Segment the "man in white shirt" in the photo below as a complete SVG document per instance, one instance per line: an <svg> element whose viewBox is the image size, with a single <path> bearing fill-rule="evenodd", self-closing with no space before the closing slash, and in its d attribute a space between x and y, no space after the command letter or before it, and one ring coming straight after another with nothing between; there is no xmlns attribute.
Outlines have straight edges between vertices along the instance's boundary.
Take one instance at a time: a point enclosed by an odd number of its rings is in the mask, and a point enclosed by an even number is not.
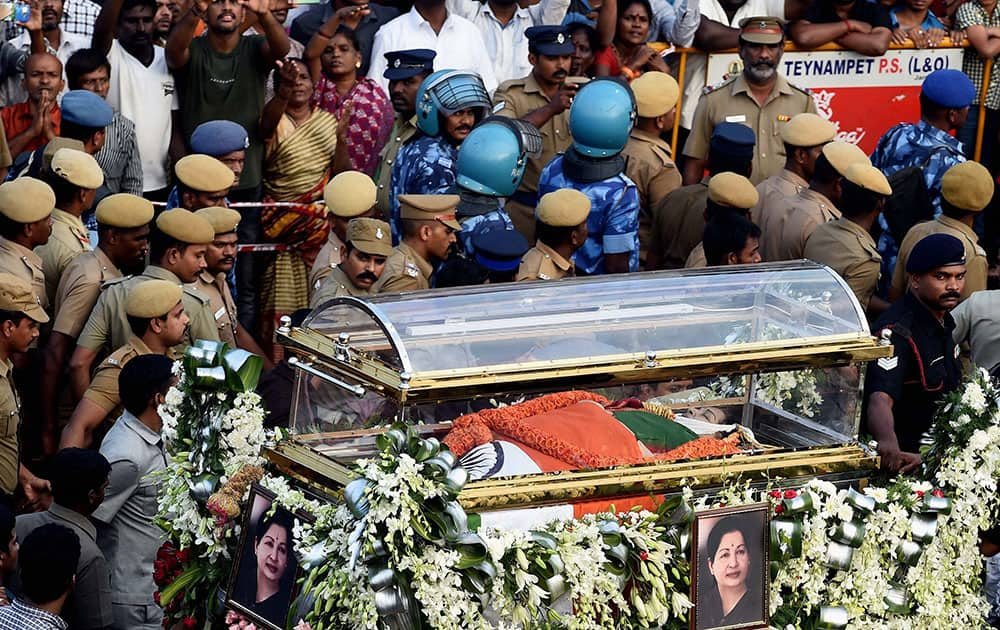
<svg viewBox="0 0 1000 630"><path fill-rule="evenodd" d="M149 196L166 199L169 180L168 153L172 130L172 116L178 105L173 78L167 67L164 49L153 44L155 0L107 0L95 25L93 48L106 53L111 66L110 85L106 99L117 112L135 123L135 134L142 166L143 193Z"/></svg>
<svg viewBox="0 0 1000 630"><path fill-rule="evenodd" d="M493 69L494 65L480 31L472 22L448 10L444 0L416 0L411 10L382 26L376 33L368 77L375 81L388 93L388 82L383 75L386 65L385 53L394 51L410 49L431 49L437 52L434 64L437 69L469 70L480 75L488 92L492 93L499 86Z"/></svg>
<svg viewBox="0 0 1000 630"><path fill-rule="evenodd" d="M524 31L533 26L561 24L569 4L569 0L543 0L527 8L521 8L516 0L489 0L482 2L475 0L446 0L448 13L468 19L477 27L485 43L489 57L493 60L493 71L498 83L524 77L531 73L532 67L528 60L528 40Z"/></svg>

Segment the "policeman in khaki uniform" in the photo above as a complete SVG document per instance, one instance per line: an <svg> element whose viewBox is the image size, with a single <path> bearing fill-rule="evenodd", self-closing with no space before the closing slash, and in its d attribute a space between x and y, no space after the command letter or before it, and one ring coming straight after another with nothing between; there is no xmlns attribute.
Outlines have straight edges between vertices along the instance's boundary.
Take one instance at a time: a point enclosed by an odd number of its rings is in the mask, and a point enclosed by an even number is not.
<svg viewBox="0 0 1000 630"><path fill-rule="evenodd" d="M29 283L8 273L0 273L0 330L0 490L11 495L19 485L24 486L30 502L35 499L35 492L47 486L47 482L38 479L20 464L18 434L21 420L19 400L13 382L13 365L10 358L13 353L24 353L38 336L38 325L48 322L49 318L40 305Z"/></svg>
<svg viewBox="0 0 1000 630"><path fill-rule="evenodd" d="M504 205L516 229L522 233L531 244L535 239L535 208L538 202L538 182L543 168L558 154L569 148L572 142L569 124L569 108L578 87L576 83L566 81L575 47L565 26L533 26L524 32L529 41L529 61L533 67L532 73L526 77L503 82L495 92L492 100L499 108L497 115L523 120L537 127L542 137L542 150L540 154L530 158L520 186ZM538 63L541 58L549 62L542 66Z"/></svg>
<svg viewBox="0 0 1000 630"><path fill-rule="evenodd" d="M90 368L100 348L116 349L128 342L132 335L125 311L126 298L136 285L153 279L166 280L177 285L184 285L182 299L190 324L184 340L177 346L186 346L198 339L219 341L218 330L209 298L190 285L205 267L204 253L216 235L214 229L208 221L181 207L161 213L157 218L150 234L150 264L141 275L109 282L99 298L79 337L70 365L74 399L79 400L89 383Z"/></svg>
<svg viewBox="0 0 1000 630"><path fill-rule="evenodd" d="M740 21L739 54L743 64L743 72L714 87L706 88L697 105L690 133L682 153L690 158L685 169L684 183L693 184L700 178L708 155L709 141L714 127L721 122L743 123L753 130L757 139L750 180L755 184L780 172L785 161L785 151L780 132L795 114L818 111L810 93L791 85L778 71L785 41L782 19L764 16L747 18Z"/></svg>
<svg viewBox="0 0 1000 630"><path fill-rule="evenodd" d="M339 254L340 264L334 267L310 300L310 307L314 308L333 298L346 295L360 297L369 295L371 289L384 272L387 260L393 253L391 242L391 230L389 224L381 220L365 217L351 219L347 226L345 243Z"/></svg>
<svg viewBox="0 0 1000 630"><path fill-rule="evenodd" d="M51 216L56 199L51 188L42 181L25 176L0 185L0 270L12 274L29 283L41 306L47 309L49 305L42 260L32 249L46 243L51 233Z"/></svg>
<svg viewBox="0 0 1000 630"><path fill-rule="evenodd" d="M758 203L759 197L757 190L748 178L729 172L723 172L712 177L708 184L708 197L704 213L705 224L720 213L727 212L737 213L749 218L750 214L750 209ZM699 268L708 266L703 244L699 242L685 263L685 268Z"/></svg>
<svg viewBox="0 0 1000 630"><path fill-rule="evenodd" d="M804 252L805 257L828 266L839 274L844 279L855 294L860 304L873 315L878 316L889 305L876 297L876 304L871 304L880 274L881 258L870 232L884 206L885 199L891 194L891 187L882 172L875 168L858 162L848 168L842 185L841 202L843 217L818 226L807 240Z"/></svg>
<svg viewBox="0 0 1000 630"><path fill-rule="evenodd" d="M319 289L325 279L340 262L345 241L348 222L357 217L377 218L379 211L376 205L377 192L375 183L366 174L356 171L344 171L333 177L324 189L324 199L331 225L327 241L320 250L309 273L309 290L311 294Z"/></svg>
<svg viewBox="0 0 1000 630"><path fill-rule="evenodd" d="M179 207L197 209L224 205L227 196L234 183L234 172L220 160L204 154L190 154L177 161L174 168L177 180L176 190Z"/></svg>
<svg viewBox="0 0 1000 630"><path fill-rule="evenodd" d="M951 167L943 174L941 182L941 198L942 214L933 220L920 223L909 229L900 246L894 273L890 298L894 301L904 294L907 280L905 270L909 253L916 243L928 235L942 233L954 236L965 246L966 272L964 287L961 294L963 300L974 292L985 290L987 286L988 264L985 251L979 244L977 235L972 227L977 215L989 204L994 194L994 181L986 168L977 162L967 161Z"/></svg>
<svg viewBox="0 0 1000 630"><path fill-rule="evenodd" d="M385 293L418 290L430 288L430 279L434 269L432 263L446 259L452 247L456 242L456 233L463 229L454 214L460 200L459 195L425 195L407 194L399 196L402 239L387 261L379 281L372 288L370 293Z"/></svg>
<svg viewBox="0 0 1000 630"><path fill-rule="evenodd" d="M587 221L591 208L590 198L581 192L573 189L562 189L545 194L539 202L536 212L536 228L537 240L535 246L524 255L515 280L551 280L575 276L575 268L572 258L573 253L587 240Z"/></svg>
<svg viewBox="0 0 1000 630"><path fill-rule="evenodd" d="M664 73L652 71L644 74L630 84L635 97L638 117L622 154L627 160L625 173L635 182L640 199L640 243L642 252L641 263L645 264L645 252L649 239L651 208L668 193L681 186L681 175L671 157L671 147L660 135L673 128L679 89L675 79Z"/></svg>
<svg viewBox="0 0 1000 630"><path fill-rule="evenodd" d="M240 344L240 328L238 324L236 306L225 277L235 262L236 251L238 244L237 229L241 216L238 211L223 207L210 207L198 210L195 215L204 219L211 224L216 235L206 252L206 268L199 273L193 285L203 295L208 297L211 311L218 330L219 339L232 348L242 348L252 352L256 351ZM256 343L249 339L253 347L259 353Z"/></svg>
<svg viewBox="0 0 1000 630"><path fill-rule="evenodd" d="M836 133L836 126L816 114L802 113L795 116L781 128L781 138L785 146L786 158L784 169L761 182L757 187L760 199L757 205L750 213L764 234L772 229L771 222L780 222L782 218L774 216L774 210L784 199L796 196L802 189L807 188L815 170L815 165L824 145L834 140Z"/></svg>
<svg viewBox="0 0 1000 630"><path fill-rule="evenodd" d="M178 356L171 348L183 342L185 330L189 321L182 302L183 289L175 283L165 280L150 280L133 285L126 299L125 310L132 334L128 342L109 355L96 369L92 380L61 436L60 449L71 447L87 448L100 442L99 429L108 417L113 423L121 413L121 399L117 380L122 369L130 360L140 355L159 354L174 360Z"/></svg>
<svg viewBox="0 0 1000 630"><path fill-rule="evenodd" d="M91 250L88 230L79 217L93 206L96 190L104 181L104 174L94 157L82 151L64 148L54 154L48 171L43 174L55 194L56 203L52 215L53 222L51 235L47 243L36 248L35 252L41 257L45 276L46 292L50 303L54 303L56 290L61 277L71 261L78 255Z"/></svg>
<svg viewBox="0 0 1000 630"><path fill-rule="evenodd" d="M869 158L855 145L843 142L830 142L821 149L809 187L801 189L797 195L772 201L766 211L767 223L762 226L761 254L764 260L769 262L802 259L806 242L814 230L820 225L841 217L838 207L841 181L851 165L857 163L870 166Z"/></svg>

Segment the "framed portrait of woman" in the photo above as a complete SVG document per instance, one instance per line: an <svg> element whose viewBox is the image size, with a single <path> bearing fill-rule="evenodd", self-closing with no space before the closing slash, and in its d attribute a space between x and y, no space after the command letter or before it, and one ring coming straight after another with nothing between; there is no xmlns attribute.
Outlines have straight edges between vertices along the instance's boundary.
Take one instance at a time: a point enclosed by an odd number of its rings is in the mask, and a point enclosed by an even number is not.
<svg viewBox="0 0 1000 630"><path fill-rule="evenodd" d="M272 630L285 630L290 610L298 595L298 583L302 570L297 561L294 534L296 521L313 522L313 516L303 512L293 513L279 506L274 506L275 495L260 485L254 483L245 509L241 543L235 559L228 590L226 606L251 621L259 628L268 628Z"/></svg>
<svg viewBox="0 0 1000 630"><path fill-rule="evenodd" d="M767 628L769 619L768 593L769 589L769 523L770 509L768 503L761 503L708 510L696 513L692 535L694 543L692 562L692 600L695 604L691 618L691 630L710 630Z"/></svg>

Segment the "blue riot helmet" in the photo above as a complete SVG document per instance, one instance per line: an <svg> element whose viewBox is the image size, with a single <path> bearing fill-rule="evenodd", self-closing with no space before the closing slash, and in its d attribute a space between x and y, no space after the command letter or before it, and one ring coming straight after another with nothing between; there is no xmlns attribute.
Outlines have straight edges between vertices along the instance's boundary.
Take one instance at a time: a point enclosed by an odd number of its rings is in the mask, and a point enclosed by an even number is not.
<svg viewBox="0 0 1000 630"><path fill-rule="evenodd" d="M437 71L428 76L420 85L416 98L417 127L424 133L430 136L437 136L441 134L440 116L446 116L467 108L475 108L480 110L476 121L483 119L491 110L492 106L488 93L480 76L474 72L450 69Z"/></svg>
<svg viewBox="0 0 1000 630"><path fill-rule="evenodd" d="M582 155L592 158L604 158L616 155L622 151L626 144L637 116L636 103L631 89L621 79L606 77L591 81L582 87L574 98L570 109L569 122L574 148Z"/></svg>
<svg viewBox="0 0 1000 630"><path fill-rule="evenodd" d="M542 149L542 138L537 128L525 121L496 116L487 119L474 128L463 142L459 150L457 162L457 182L460 187L479 194L496 197L509 197L520 186L529 158L540 154Z"/></svg>

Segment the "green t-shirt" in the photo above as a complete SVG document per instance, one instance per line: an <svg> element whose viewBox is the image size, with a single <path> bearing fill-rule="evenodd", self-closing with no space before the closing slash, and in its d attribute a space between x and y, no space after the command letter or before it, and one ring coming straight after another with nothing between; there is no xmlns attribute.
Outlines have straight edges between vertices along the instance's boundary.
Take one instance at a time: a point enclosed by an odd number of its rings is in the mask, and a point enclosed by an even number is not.
<svg viewBox="0 0 1000 630"><path fill-rule="evenodd" d="M189 60L179 74L181 112L184 137L188 143L194 130L202 122L214 120L230 120L243 126L249 137L245 165L239 182L233 189L242 190L257 186L261 180L264 144L259 131L259 119L264 105L265 83L272 66L262 53L266 39L260 35L241 36L238 46L230 53L219 53L211 50L207 37L196 37L189 46Z"/></svg>

